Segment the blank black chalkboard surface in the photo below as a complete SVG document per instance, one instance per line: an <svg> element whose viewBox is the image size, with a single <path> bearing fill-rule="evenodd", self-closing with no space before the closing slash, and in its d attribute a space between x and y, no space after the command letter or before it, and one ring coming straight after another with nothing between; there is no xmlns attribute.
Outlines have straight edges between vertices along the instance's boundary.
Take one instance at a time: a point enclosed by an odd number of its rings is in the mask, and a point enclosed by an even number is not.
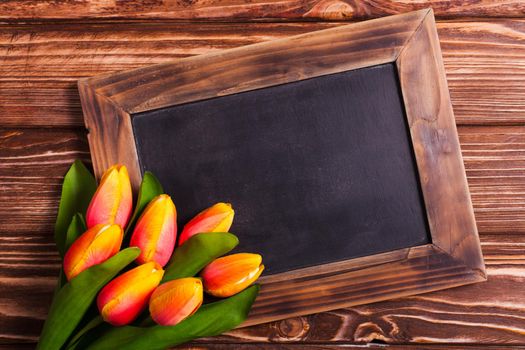
<svg viewBox="0 0 525 350"><path fill-rule="evenodd" d="M133 116L132 122L141 170L150 170L160 179L178 207L180 222L185 223L198 212L218 201L231 202L237 212L232 230L240 239L239 251L258 251L263 255L267 274L275 273L430 243L424 204L420 193L418 176L394 64L384 64L221 97L145 112Z"/></svg>
<svg viewBox="0 0 525 350"><path fill-rule="evenodd" d="M261 252L267 269L261 279L262 289L244 326L482 281L486 276L432 11L421 10L210 54L183 59L179 61L80 80L79 87L95 172L99 177L111 164L125 163L136 189L145 170L154 172L176 203L181 225L198 212L219 201L231 202L237 214L231 231L240 237L239 251Z"/></svg>

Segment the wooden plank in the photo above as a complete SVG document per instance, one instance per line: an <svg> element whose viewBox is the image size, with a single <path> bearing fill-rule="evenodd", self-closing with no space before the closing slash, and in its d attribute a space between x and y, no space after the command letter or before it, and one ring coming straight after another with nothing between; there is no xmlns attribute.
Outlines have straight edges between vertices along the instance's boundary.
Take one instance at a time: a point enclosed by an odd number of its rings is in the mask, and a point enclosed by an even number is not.
<svg viewBox="0 0 525 350"><path fill-rule="evenodd" d="M283 20L318 19L340 20L371 18L432 7L439 17L521 17L525 9L523 2L516 0L499 1L495 0L483 0L467 3L455 0L442 1L438 0L424 0L415 2L406 0L382 1L366 0L362 1L344 0L290 0L278 1L274 0L236 1L203 1L145 1L135 0L125 2L97 0L86 2L74 0L46 1L42 0L30 1L5 0L0 4L0 19L9 20L68 19L74 18L81 19L103 18L134 19L217 20L237 21L278 19Z"/></svg>
<svg viewBox="0 0 525 350"><path fill-rule="evenodd" d="M442 349L453 350L524 350L524 346L481 345L465 345L443 344L425 344L411 345L383 344L381 341L376 343L351 344L347 343L327 344L283 343L275 344L276 343L242 344L234 344L236 350L262 350L271 349L290 350L302 349L309 350L333 350L337 349L352 350L366 350L370 349L383 350L438 350ZM232 349L232 344L219 344L211 342L209 343L195 343L179 346L175 349L194 350L228 350Z"/></svg>
<svg viewBox="0 0 525 350"><path fill-rule="evenodd" d="M341 23L272 23L232 24L214 23L202 24L158 23L104 23L79 25L75 23L36 25L0 25L0 115L0 126L79 126L83 124L76 82L79 78L160 63L164 63L180 58L289 36L330 27ZM458 124L525 124L525 89L522 83L525 73L525 20L494 20L492 21L438 21L438 29L453 107Z"/></svg>
<svg viewBox="0 0 525 350"><path fill-rule="evenodd" d="M376 343L356 344L341 343L333 344L280 343L278 344L272 343L262 344L234 344L236 350L259 350L274 349L277 347L281 350L294 350L298 349L313 350L333 350L337 349L354 350L374 349L381 350L438 350L442 349L453 350L523 350L525 346L511 346L491 345L465 345L443 344L429 344L407 345L385 344L380 342ZM195 343L179 346L175 349L194 350L227 350L232 349L232 344L219 344L211 342L209 343Z"/></svg>
<svg viewBox="0 0 525 350"><path fill-rule="evenodd" d="M241 344L237 343L231 344L224 344L213 342L206 343L196 342L180 345L173 349L186 350L229 350L234 347L237 350L259 350L276 349L276 347L281 350L335 350L339 349L352 350L374 349L379 350L471 350L524 350L525 346L511 345L464 345L442 344L434 344L402 345L377 343L357 344L346 343L328 344L287 343L271 343ZM13 344L0 344L0 350L12 350L15 346L17 350L34 349L36 344L34 343L15 343Z"/></svg>
<svg viewBox="0 0 525 350"><path fill-rule="evenodd" d="M259 296L255 303L249 316L244 325L252 325L294 316L304 315L306 310L310 313L316 313L348 306L375 302L387 299L422 293L472 283L485 281L486 277L485 272L473 269L457 262L448 253L438 249L432 245L410 248L405 259L365 268L360 267L353 271L348 270L335 273L331 272L322 277L316 276L308 276L304 278L291 278L287 281L281 281L274 283L264 283ZM331 298L319 298L327 294Z"/></svg>
<svg viewBox="0 0 525 350"><path fill-rule="evenodd" d="M484 275L484 266L475 219L461 152L455 120L450 98L434 16L429 12L418 29L410 39L397 59L396 63L412 144L419 175L420 184L425 203L430 230L433 244L439 247L464 264Z"/></svg>
<svg viewBox="0 0 525 350"><path fill-rule="evenodd" d="M522 287L525 273L524 235L483 235L482 242L489 278L487 282L417 296L339 310L303 317L298 317L236 330L217 338L200 340L203 344L250 343L260 344L269 342L304 343L324 344L330 342L345 344L352 343L384 342L397 344L435 342L448 343L525 344L525 291ZM0 309L0 343L10 343L36 340L47 311L56 277L36 277L38 261L28 255L27 244L6 244L5 232L0 239L0 257L3 261L0 270ZM8 276L8 270L19 270L23 264L34 267L33 275L29 270L21 272L19 276ZM57 265L49 271L57 273Z"/></svg>
<svg viewBox="0 0 525 350"><path fill-rule="evenodd" d="M20 234L40 234L52 231L57 208L62 178L74 159L79 158L89 162L89 153L85 133L80 130L59 130L6 129L0 131L0 232L16 232ZM460 141L478 229L481 233L502 232L525 233L525 179L523 175L525 168L525 128L518 126L493 127L465 126L459 128Z"/></svg>
<svg viewBox="0 0 525 350"><path fill-rule="evenodd" d="M523 176L525 168L525 127L521 126L514 127L459 127L459 133L461 146L471 195L474 206L478 231L486 233L507 232L520 233L525 232L525 211L525 177Z"/></svg>
<svg viewBox="0 0 525 350"><path fill-rule="evenodd" d="M525 75L525 21L505 21L461 22L446 22L438 24L438 30L452 103L458 124L502 124L525 123L524 87L522 83Z"/></svg>
<svg viewBox="0 0 525 350"><path fill-rule="evenodd" d="M74 23L67 24L33 25L8 25L0 26L0 102L0 126L84 126L76 82L79 78L171 61L184 57L290 36L314 30L328 28L330 24L262 24L242 25L219 24L205 25L179 24L125 24L88 24L80 26Z"/></svg>
<svg viewBox="0 0 525 350"><path fill-rule="evenodd" d="M282 84L304 79L393 62L429 13L429 9L400 15L360 22L255 45L240 47L167 63L80 80L79 84L105 97L128 113L141 113L149 110L180 104ZM95 124L92 117L85 120L88 125Z"/></svg>
<svg viewBox="0 0 525 350"><path fill-rule="evenodd" d="M233 331L228 334L237 341L261 342L267 339L275 342L284 341L301 342L342 342L351 341L360 343L379 342L404 344L417 342L462 343L476 343L489 344L494 343L523 344L525 337L525 305L523 299L525 292L520 286L524 277L524 261L523 246L525 242L523 235L483 235L482 242L489 277L487 282L475 285L468 286L406 298L303 317Z"/></svg>
<svg viewBox="0 0 525 350"><path fill-rule="evenodd" d="M87 142L84 131L78 129L72 130L49 129L31 130L19 130L9 129L0 131L0 230L4 239L8 238L7 233L12 232L23 235L28 233L31 237L21 236L25 239L40 239L43 232L52 232L56 215L63 177L74 160L78 158L90 163L90 159ZM20 236L11 238L16 242Z"/></svg>

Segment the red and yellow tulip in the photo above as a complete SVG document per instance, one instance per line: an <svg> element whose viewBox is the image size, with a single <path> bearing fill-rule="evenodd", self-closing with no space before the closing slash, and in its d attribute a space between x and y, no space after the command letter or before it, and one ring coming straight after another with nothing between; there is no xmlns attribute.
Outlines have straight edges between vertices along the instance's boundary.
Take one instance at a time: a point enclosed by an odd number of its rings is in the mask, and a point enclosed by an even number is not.
<svg viewBox="0 0 525 350"><path fill-rule="evenodd" d="M253 283L260 276L264 269L261 255L248 253L238 253L216 259L204 268L201 274L203 280L205 292L217 297L228 297L238 293Z"/></svg>
<svg viewBox="0 0 525 350"><path fill-rule="evenodd" d="M120 249L123 238L123 233L122 229L119 225L99 224L89 229L79 237L78 237L65 254L63 265L67 279L70 280L86 269L92 266L103 262L117 253Z"/></svg>
<svg viewBox="0 0 525 350"><path fill-rule="evenodd" d="M170 281L159 286L153 293L150 299L149 306L150 315L157 324L165 326L171 326L177 324L197 311L202 304L203 300L203 288L201 280L197 278L183 278Z"/></svg>
<svg viewBox="0 0 525 350"><path fill-rule="evenodd" d="M197 233L212 232L227 232L230 228L232 224L234 216L234 211L229 203L218 203L201 212L185 225L179 239L179 245L181 245L188 239Z"/></svg>
<svg viewBox="0 0 525 350"><path fill-rule="evenodd" d="M92 227L98 224L118 224L124 229L130 218L132 210L132 191L129 177L126 166L120 165L114 165L105 172L87 210L86 221L88 228Z"/></svg>
<svg viewBox="0 0 525 350"><path fill-rule="evenodd" d="M152 293L159 284L165 271L156 262L150 262L139 266L129 271L114 279L102 289L97 298L97 305L103 319L107 322L116 326L120 326L128 324L134 320L142 311L146 306Z"/></svg>
<svg viewBox="0 0 525 350"><path fill-rule="evenodd" d="M163 194L154 198L147 206L137 222L130 241L130 246L135 246L141 248L141 253L136 261L140 264L152 261L157 262L160 266L165 266L169 260L173 251L175 244L177 231L176 214L176 209L174 204L169 195Z"/></svg>

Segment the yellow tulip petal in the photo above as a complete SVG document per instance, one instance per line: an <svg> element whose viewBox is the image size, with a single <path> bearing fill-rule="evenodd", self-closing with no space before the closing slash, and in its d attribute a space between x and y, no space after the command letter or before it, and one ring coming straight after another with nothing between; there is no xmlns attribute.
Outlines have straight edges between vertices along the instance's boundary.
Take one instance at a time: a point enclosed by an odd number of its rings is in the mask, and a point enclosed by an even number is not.
<svg viewBox="0 0 525 350"><path fill-rule="evenodd" d="M122 165L114 165L105 172L87 210L86 221L88 229L98 224L117 224L124 228L127 224L131 215L132 207L132 193L130 179L126 167Z"/></svg>
<svg viewBox="0 0 525 350"><path fill-rule="evenodd" d="M159 264L153 262L149 262L133 269L114 279L102 289L97 298L97 305L103 319L112 325L119 326L128 324L134 320L146 306L151 295L162 279L164 272Z"/></svg>
<svg viewBox="0 0 525 350"><path fill-rule="evenodd" d="M166 265L170 258L175 245L177 229L176 216L176 209L170 197L166 194L162 194L153 199L148 205L137 222L130 241L130 246L135 246L141 248L141 253L136 261L140 264L151 261L155 261L162 266Z"/></svg>
<svg viewBox="0 0 525 350"><path fill-rule="evenodd" d="M234 216L234 211L229 203L218 203L201 212L186 224L183 229L180 236L178 245L183 244L188 239L197 233L212 232L228 232L232 224Z"/></svg>
<svg viewBox="0 0 525 350"><path fill-rule="evenodd" d="M120 226L116 225L108 225L100 224L94 226L81 235L71 246L65 254L63 266L67 279L70 280L86 269L92 266L103 262L118 252L122 242L123 236L123 232Z"/></svg>
<svg viewBox="0 0 525 350"><path fill-rule="evenodd" d="M201 305L203 300L203 288L201 280L197 278L183 278L170 281L159 286L152 295L150 301L149 308L152 319L157 323L161 325L175 325L196 312Z"/></svg>
<svg viewBox="0 0 525 350"><path fill-rule="evenodd" d="M222 297L228 297L238 293L246 288L259 278L265 268L262 264L262 258L259 254L243 253L239 253L223 257L215 260L203 269L201 276L203 280L205 291L213 296Z"/></svg>

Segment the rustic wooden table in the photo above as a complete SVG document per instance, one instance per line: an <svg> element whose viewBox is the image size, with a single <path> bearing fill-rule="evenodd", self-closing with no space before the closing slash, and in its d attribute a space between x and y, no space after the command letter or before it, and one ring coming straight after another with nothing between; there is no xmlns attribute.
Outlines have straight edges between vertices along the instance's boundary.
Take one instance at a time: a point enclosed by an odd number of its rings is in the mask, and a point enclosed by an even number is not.
<svg viewBox="0 0 525 350"><path fill-rule="evenodd" d="M525 2L521 0L481 0L477 1L407 0L326 0L174 1L56 0L5 0L0 3L0 349L33 348L49 306L59 263L52 236L62 177L73 160L79 157L89 163L89 154L76 85L78 78L147 65L340 25L349 21L362 20L432 6L438 19L438 28L462 149L488 273L488 282L429 294L290 319L233 331L218 338L200 340L184 348L241 349L266 349L278 346L289 349L313 349L358 348L365 344L373 348L413 349L478 348L525 345L525 192Z"/></svg>

